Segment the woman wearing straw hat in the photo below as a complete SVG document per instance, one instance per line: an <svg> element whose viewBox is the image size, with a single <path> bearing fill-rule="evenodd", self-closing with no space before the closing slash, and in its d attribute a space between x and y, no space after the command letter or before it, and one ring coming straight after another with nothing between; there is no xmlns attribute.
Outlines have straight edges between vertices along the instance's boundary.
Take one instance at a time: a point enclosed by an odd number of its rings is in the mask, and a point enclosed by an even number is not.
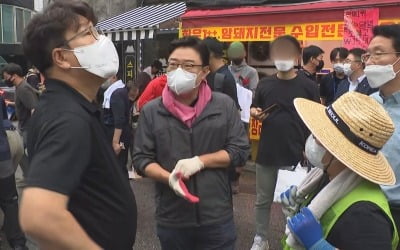
<svg viewBox="0 0 400 250"><path fill-rule="evenodd" d="M293 187L281 195L282 202L285 214L289 217L286 231L287 237L284 243L284 249L350 249L354 250L361 249L396 249L399 239L397 231L386 199L378 184L391 185L395 184L395 176L389 164L380 151L382 147L391 136L394 130L394 125L384 109L372 98L355 92L345 94L330 106L326 107L314 102L304 99L298 98L294 101L296 109L303 121L312 133L306 144L306 156L315 167L297 188Z"/></svg>

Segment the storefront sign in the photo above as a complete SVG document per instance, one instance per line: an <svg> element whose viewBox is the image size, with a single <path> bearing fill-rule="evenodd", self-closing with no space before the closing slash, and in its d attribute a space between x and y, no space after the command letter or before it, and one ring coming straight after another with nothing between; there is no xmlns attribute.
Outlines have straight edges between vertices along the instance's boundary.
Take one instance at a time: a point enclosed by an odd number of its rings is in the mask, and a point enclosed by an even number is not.
<svg viewBox="0 0 400 250"><path fill-rule="evenodd" d="M135 58L134 54L131 55L129 54L125 56L125 83L126 83L130 80L134 80L135 78Z"/></svg>
<svg viewBox="0 0 400 250"><path fill-rule="evenodd" d="M343 46L349 49L355 48L355 47L367 49L369 42L373 38L372 28L378 24L379 20L379 8L369 8L367 9L360 9L344 10L344 29Z"/></svg>
<svg viewBox="0 0 400 250"><path fill-rule="evenodd" d="M253 118L250 118L249 131L250 136L250 140L260 140L260 137L262 124L261 122Z"/></svg>
<svg viewBox="0 0 400 250"><path fill-rule="evenodd" d="M342 40L344 36L344 21L337 21L339 22L315 23L282 25L258 26L238 26L216 27L186 28L181 28L179 33L180 37L187 36L196 36L202 39L209 36L214 37L224 42L241 41L272 41L277 37L283 35L291 35L300 40L306 41L307 40ZM400 19L393 19L391 20L382 20L378 23L400 23Z"/></svg>

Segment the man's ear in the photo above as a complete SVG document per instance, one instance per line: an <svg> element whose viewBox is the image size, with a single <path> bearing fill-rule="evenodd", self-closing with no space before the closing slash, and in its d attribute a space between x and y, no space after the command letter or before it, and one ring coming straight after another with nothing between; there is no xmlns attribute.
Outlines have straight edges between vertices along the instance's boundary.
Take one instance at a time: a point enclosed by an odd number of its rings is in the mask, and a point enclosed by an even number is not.
<svg viewBox="0 0 400 250"><path fill-rule="evenodd" d="M53 64L58 67L64 69L69 69L71 68L71 64L67 61L64 53L69 51L64 50L60 48L54 48L52 52L52 56Z"/></svg>
<svg viewBox="0 0 400 250"><path fill-rule="evenodd" d="M205 79L210 72L210 70L209 66L205 66L204 68L203 66L202 72L202 76L203 74L202 79Z"/></svg>

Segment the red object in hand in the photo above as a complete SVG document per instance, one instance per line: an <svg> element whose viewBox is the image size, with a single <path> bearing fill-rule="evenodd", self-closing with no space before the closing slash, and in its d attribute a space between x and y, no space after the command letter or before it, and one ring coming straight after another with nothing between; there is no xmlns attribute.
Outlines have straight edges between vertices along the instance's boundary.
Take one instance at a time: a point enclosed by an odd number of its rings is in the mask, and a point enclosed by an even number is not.
<svg viewBox="0 0 400 250"><path fill-rule="evenodd" d="M185 199L192 203L197 203L199 202L199 198L198 197L193 195L190 193L189 192L186 186L186 185L183 180L183 176L179 173L177 175L179 179L179 185L184 193L185 195Z"/></svg>

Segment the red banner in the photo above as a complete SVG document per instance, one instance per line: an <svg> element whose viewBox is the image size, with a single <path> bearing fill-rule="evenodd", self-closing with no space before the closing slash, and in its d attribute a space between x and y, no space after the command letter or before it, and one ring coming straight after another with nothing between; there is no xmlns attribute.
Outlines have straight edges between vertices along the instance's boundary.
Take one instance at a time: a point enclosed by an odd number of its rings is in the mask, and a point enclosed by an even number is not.
<svg viewBox="0 0 400 250"><path fill-rule="evenodd" d="M348 49L356 48L362 48L366 49L369 43L373 36L372 32L372 28L379 23L379 8L370 8L366 9L360 9L344 10L344 33L343 42L344 46Z"/></svg>

